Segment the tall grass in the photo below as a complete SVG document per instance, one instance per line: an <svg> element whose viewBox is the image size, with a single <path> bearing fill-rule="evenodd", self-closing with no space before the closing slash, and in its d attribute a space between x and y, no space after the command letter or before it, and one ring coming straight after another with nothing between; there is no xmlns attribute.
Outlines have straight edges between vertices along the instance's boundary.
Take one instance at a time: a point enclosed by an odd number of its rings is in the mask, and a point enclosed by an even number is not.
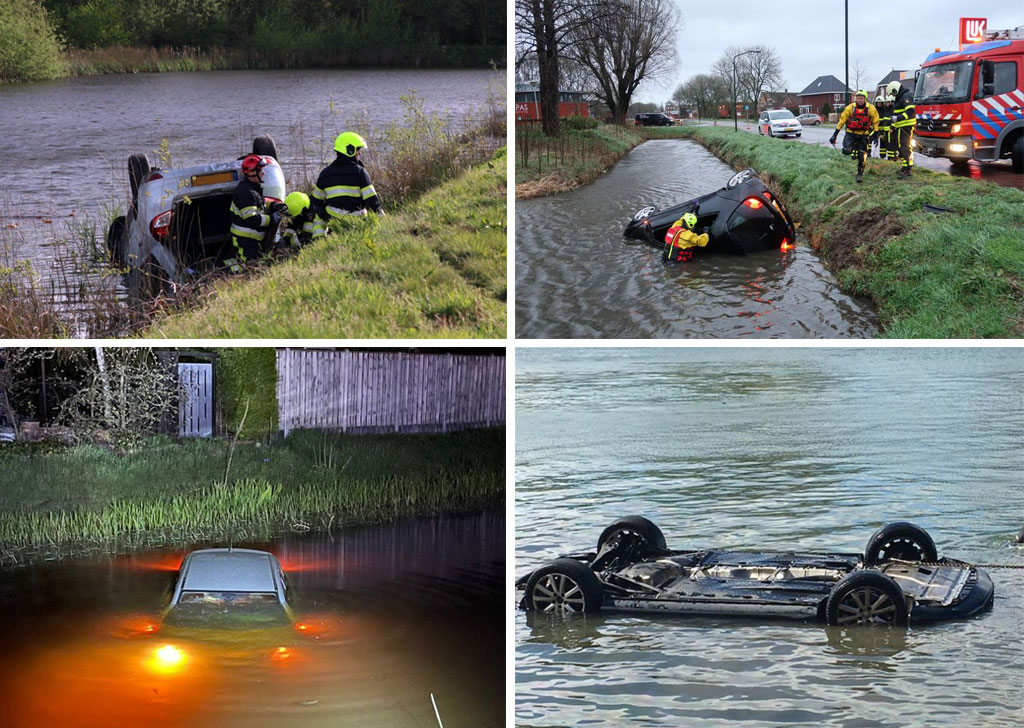
<svg viewBox="0 0 1024 728"><path fill-rule="evenodd" d="M121 457L97 447L11 446L0 453L0 465L10 486L0 491L0 563L5 552L12 561L26 548L52 547L59 551L83 544L107 546L246 534L268 536L289 528L316 529L335 524L379 522L399 517L453 512L501 503L504 497L504 430L434 435L370 436L349 437L328 433L300 432L277 444L238 443L230 482L221 482L228 443L219 440L183 442L157 437L135 452Z"/></svg>

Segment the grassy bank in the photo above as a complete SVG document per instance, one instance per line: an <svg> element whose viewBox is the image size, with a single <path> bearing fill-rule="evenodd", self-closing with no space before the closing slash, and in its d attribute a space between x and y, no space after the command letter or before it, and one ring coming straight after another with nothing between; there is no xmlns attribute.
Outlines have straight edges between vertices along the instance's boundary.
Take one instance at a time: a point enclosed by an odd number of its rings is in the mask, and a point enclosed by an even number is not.
<svg viewBox="0 0 1024 728"><path fill-rule="evenodd" d="M155 438L133 453L121 457L98 447L10 446L0 447L0 465L5 473L5 487L0 490L0 562L15 562L40 549L59 554L87 545L104 548L245 535L266 536L291 528L302 530L467 510L504 503L505 435L503 428L442 435L352 436L301 431L275 444L239 443L232 456L230 476L224 481L229 444L221 440L180 441Z"/></svg>
<svg viewBox="0 0 1024 728"><path fill-rule="evenodd" d="M245 279L223 279L202 290L202 301L185 301L189 309L158 314L144 336L179 338L378 338L462 337L503 338L506 330L506 157L503 149L489 161L430 192L391 215L357 221L302 250L295 258L263 268Z"/></svg>
<svg viewBox="0 0 1024 728"><path fill-rule="evenodd" d="M871 298L879 314L884 336L898 338L1020 337L1024 331L1024 196L1019 190L916 168L912 181L896 181L897 163L870 160L862 185L854 183L854 162L831 149L709 127L689 127L682 130L734 167L752 166L777 188L794 218L801 223L801 237L818 251L846 291ZM922 210L924 204L950 209L948 214L935 214ZM832 204L840 195L852 191L855 196L843 204Z"/></svg>
<svg viewBox="0 0 1024 728"><path fill-rule="evenodd" d="M515 193L516 199L527 199L556 193L592 182L595 178L622 158L638 144L652 138L677 138L682 136L682 127L665 128L625 126L603 124L591 129L563 126L560 137L553 139L545 137L538 128L516 127L516 182Z"/></svg>

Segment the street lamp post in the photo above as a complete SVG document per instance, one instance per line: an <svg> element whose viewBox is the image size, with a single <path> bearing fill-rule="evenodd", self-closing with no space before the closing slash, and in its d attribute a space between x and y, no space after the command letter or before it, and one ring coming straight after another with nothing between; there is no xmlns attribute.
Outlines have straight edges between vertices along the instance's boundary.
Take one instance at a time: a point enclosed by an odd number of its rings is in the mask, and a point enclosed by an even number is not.
<svg viewBox="0 0 1024 728"><path fill-rule="evenodd" d="M756 49L752 49L736 55L732 57L733 77L733 106L732 115L734 119L734 131L738 131L738 123L735 116L737 103L736 61L736 59L745 55L752 53L758 54L762 51Z"/></svg>

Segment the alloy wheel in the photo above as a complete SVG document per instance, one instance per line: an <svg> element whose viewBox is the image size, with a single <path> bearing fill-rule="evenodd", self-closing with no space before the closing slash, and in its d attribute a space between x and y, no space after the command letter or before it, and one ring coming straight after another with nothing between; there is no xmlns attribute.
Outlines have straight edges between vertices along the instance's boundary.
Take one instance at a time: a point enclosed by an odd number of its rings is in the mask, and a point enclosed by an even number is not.
<svg viewBox="0 0 1024 728"><path fill-rule="evenodd" d="M533 604L535 609L546 613L565 614L585 611L585 595L579 584L567 575L558 573L546 574L533 588Z"/></svg>
<svg viewBox="0 0 1024 728"><path fill-rule="evenodd" d="M838 605L837 623L841 626L882 624L891 625L896 623L898 612L897 607L889 595L881 590L868 586L853 589L842 598Z"/></svg>

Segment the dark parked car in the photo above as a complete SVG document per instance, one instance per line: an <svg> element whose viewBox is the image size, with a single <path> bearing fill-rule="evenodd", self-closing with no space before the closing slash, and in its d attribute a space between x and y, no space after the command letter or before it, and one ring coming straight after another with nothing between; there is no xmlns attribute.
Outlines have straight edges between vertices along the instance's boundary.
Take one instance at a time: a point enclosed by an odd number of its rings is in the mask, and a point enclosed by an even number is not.
<svg viewBox="0 0 1024 728"><path fill-rule="evenodd" d="M517 588L522 591L521 609L562 615L576 612L629 611L723 615L764 615L815 620L838 626L873 625L893 626L970 617L992 606L994 588L990 577L980 568L952 558L939 558L933 541L925 530L906 522L889 523L871 535L864 553L735 551L730 549L668 550L661 530L645 517L629 516L615 521L599 535L596 551L562 557L517 580Z"/></svg>
<svg viewBox="0 0 1024 728"><path fill-rule="evenodd" d="M664 237L670 226L686 212L695 213L698 219L693 231L709 234L709 241L706 247L694 250L746 254L776 248L786 248L794 243L796 235L794 226L783 204L756 175L753 169L748 168L735 174L721 190L660 210L653 206L644 207L636 213L624 231L623 236L660 247L664 245Z"/></svg>
<svg viewBox="0 0 1024 728"><path fill-rule="evenodd" d="M635 116L635 125L642 126L671 126L675 123L670 117L663 113L640 113Z"/></svg>

